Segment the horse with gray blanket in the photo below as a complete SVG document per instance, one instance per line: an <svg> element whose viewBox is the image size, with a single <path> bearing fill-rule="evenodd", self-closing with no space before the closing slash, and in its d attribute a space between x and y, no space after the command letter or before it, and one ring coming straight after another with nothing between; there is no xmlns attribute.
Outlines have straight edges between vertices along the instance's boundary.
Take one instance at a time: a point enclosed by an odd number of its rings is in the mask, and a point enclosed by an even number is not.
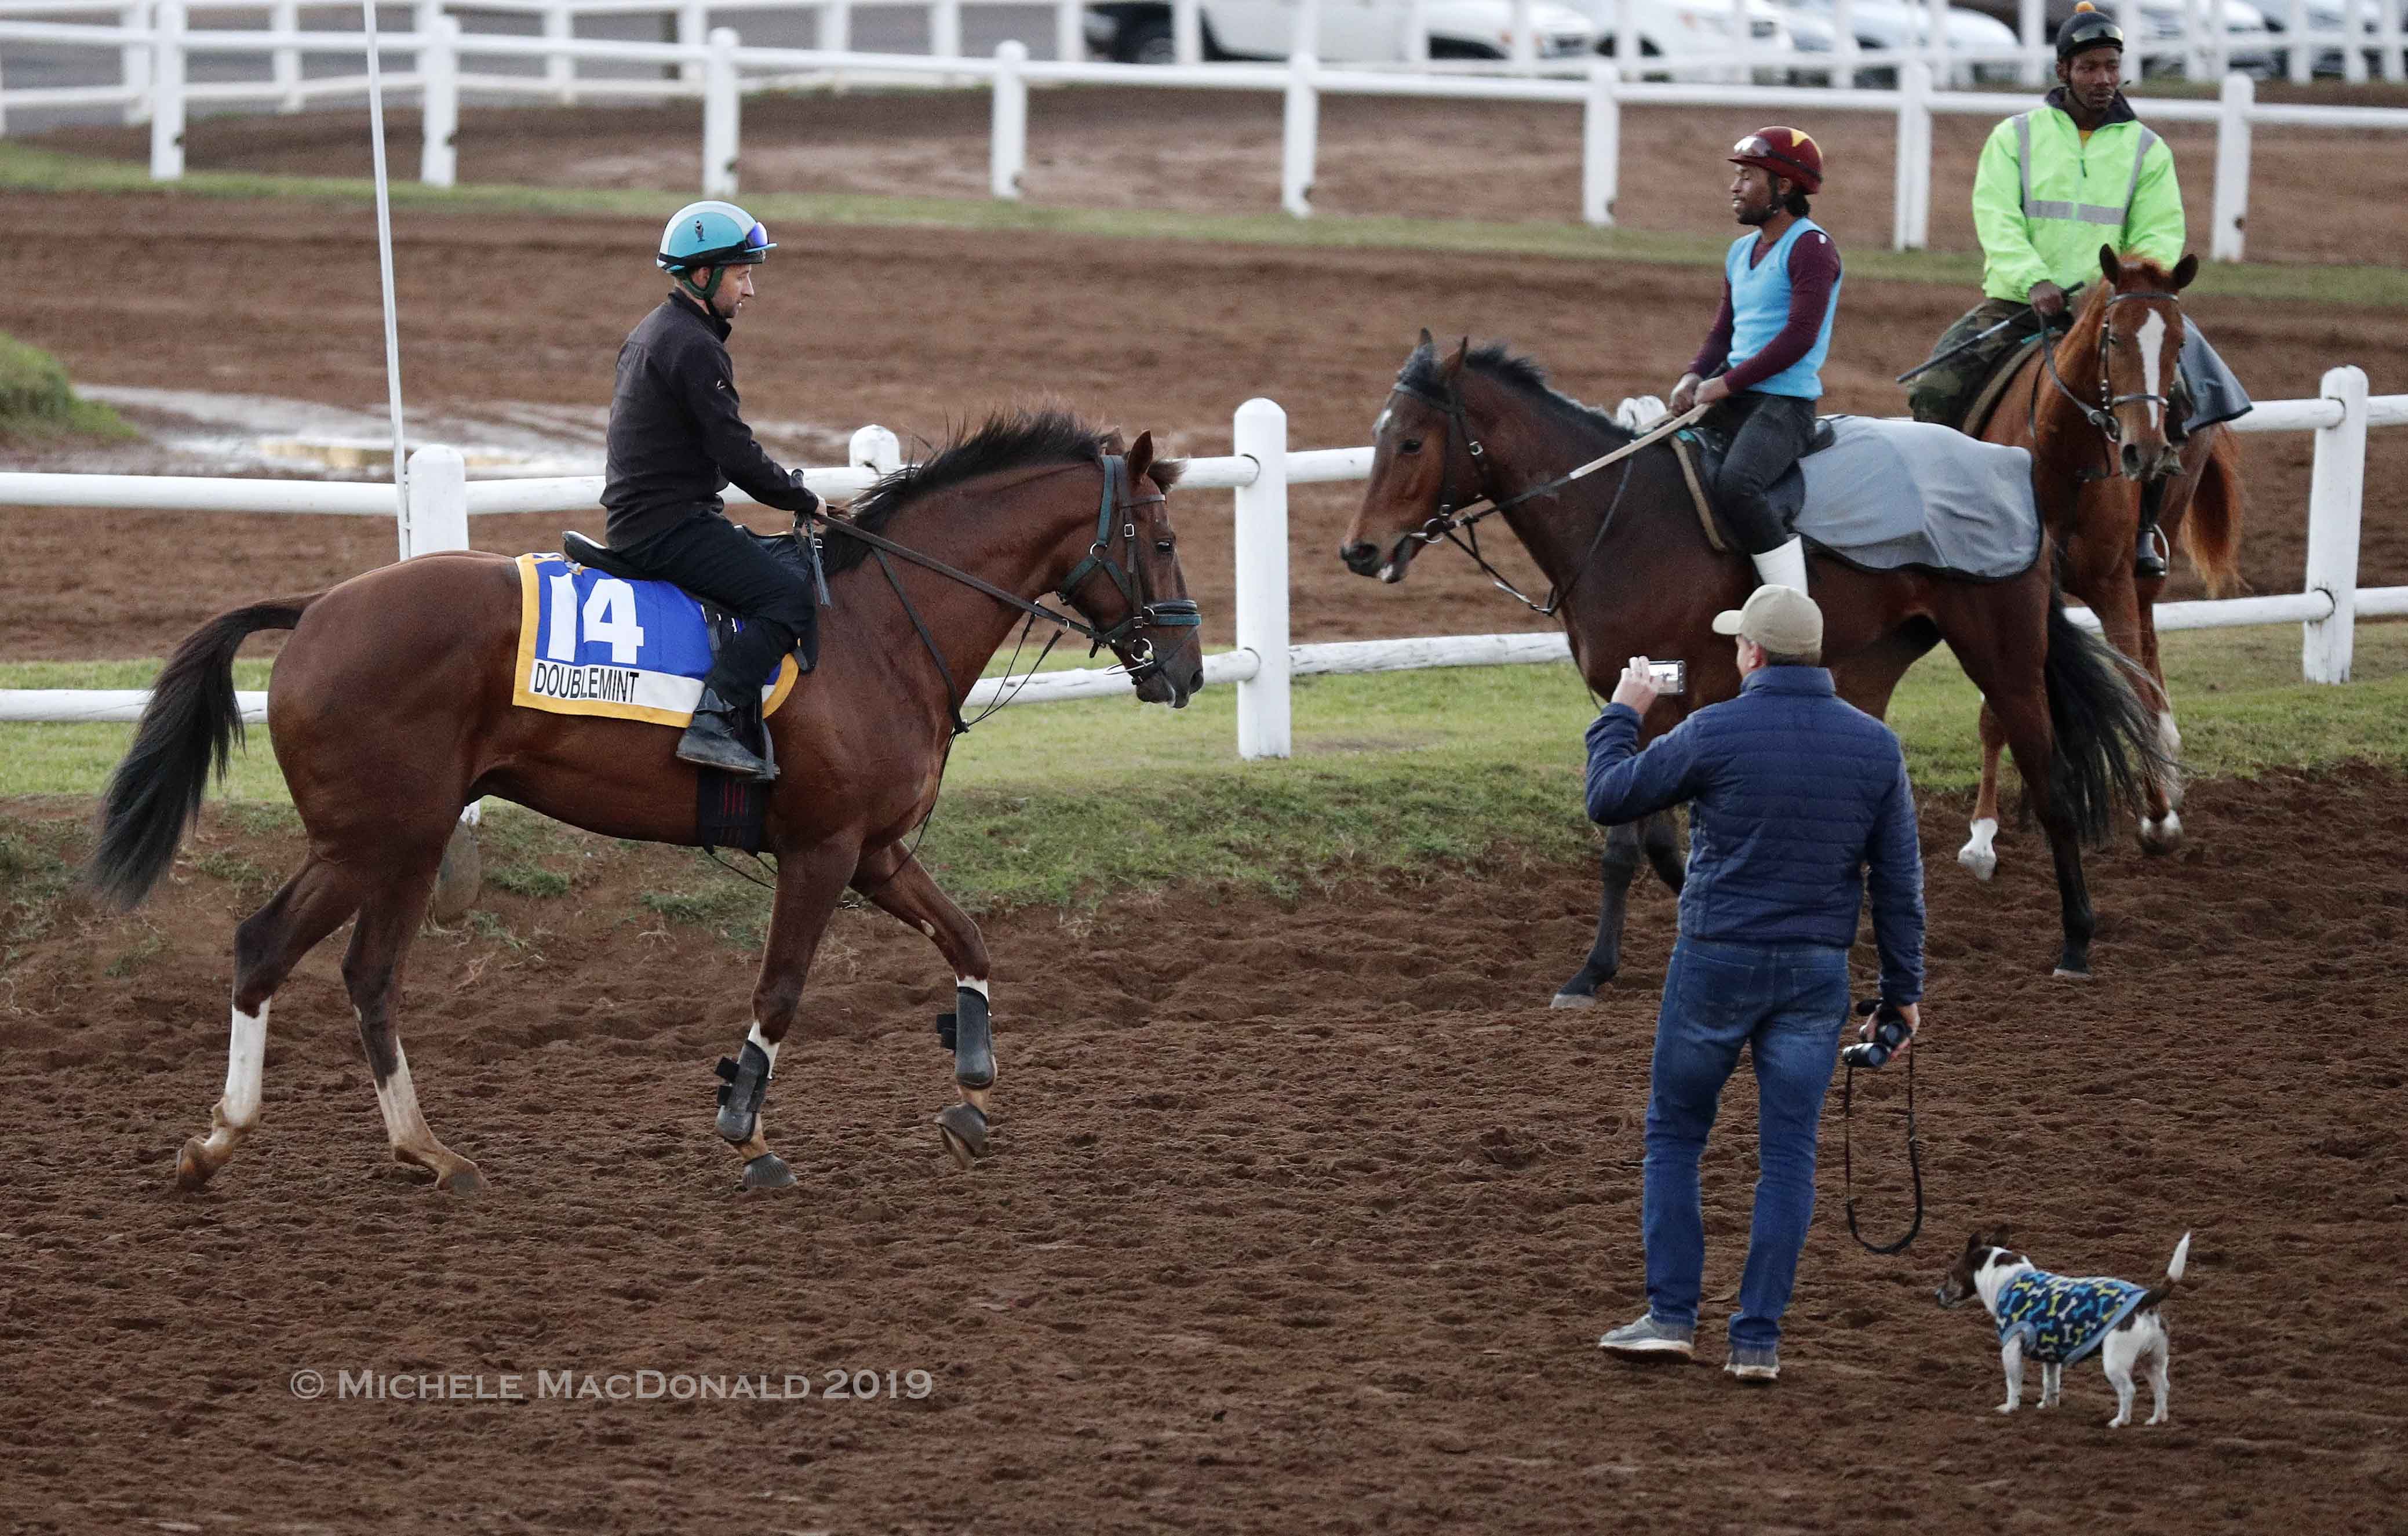
<svg viewBox="0 0 2408 1536"><path fill-rule="evenodd" d="M1356 574L1400 581L1422 546L1450 538L1479 558L1477 523L1495 514L1519 538L1552 584L1548 599L1529 606L1564 623L1574 661L1593 690L1603 696L1631 654L1687 661L1687 693L1660 698L1643 724L1647 739L1670 729L1692 710L1735 696L1741 682L1729 645L1712 635L1713 614L1740 605L1755 583L1750 565L1700 512L1669 433L1650 441L1612 417L1552 390L1539 366L1496 344L1440 356L1425 332L1377 421L1371 478L1340 554ZM1948 430L1889 423L1962 446L1942 453L1970 501L1956 510L1843 553L1822 540L1811 510L1825 500L1852 509L1874 498L1811 494L1828 454L1809 455L1799 476L1810 511L1797 527L1812 545L1811 591L1828 618L1824 653L1842 697L1879 717L1905 669L1943 639L2000 714L2055 857L2063 932L2056 974L2086 976L2095 920L2082 867L2081 845L2104 836L2118 800L2133 799L2153 762L2155 719L2135 695L2123 658L2067 620L2030 504L2026 454L1979 446ZM1586 1006L1618 969L1627 893L1642 851L1668 884L1678 890L1684 874L1670 823L1659 816L1612 829L1603 856L1604 897L1596 941L1584 966L1557 990L1556 1006ZM1993 537L1977 549L1962 536L2008 524L2014 504L1969 510L2021 482L2023 529L2010 556ZM1971 574L1944 568L1951 558L1975 561ZM1885 454L1881 438L1853 433Z"/></svg>

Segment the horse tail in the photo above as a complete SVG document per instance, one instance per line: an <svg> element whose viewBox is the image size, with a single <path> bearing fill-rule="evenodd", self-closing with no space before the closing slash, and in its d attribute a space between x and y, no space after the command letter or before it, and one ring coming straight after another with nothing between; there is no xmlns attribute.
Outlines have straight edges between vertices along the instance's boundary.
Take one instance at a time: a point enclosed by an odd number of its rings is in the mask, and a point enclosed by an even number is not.
<svg viewBox="0 0 2408 1536"><path fill-rule="evenodd" d="M2157 744L2157 719L2135 687L2142 670L2108 642L2076 625L2067 617L2061 592L2051 591L2043 675L2054 731L2050 798L2066 813L2084 841L2103 842L2113 825L2117 802L2138 807L2153 773L2171 767Z"/></svg>
<svg viewBox="0 0 2408 1536"><path fill-rule="evenodd" d="M261 630L292 628L321 594L253 604L219 615L190 635L167 662L143 711L134 741L111 777L103 799L97 844L83 874L97 897L123 911L138 906L171 864L186 827L196 814L211 768L222 782L232 747L245 733L231 673L235 654L247 637Z"/></svg>
<svg viewBox="0 0 2408 1536"><path fill-rule="evenodd" d="M2202 464L2200 478L2179 534L2184 550L2200 574L2211 596L2221 596L2243 587L2237 560L2244 505L2239 435L2219 427L2208 459Z"/></svg>

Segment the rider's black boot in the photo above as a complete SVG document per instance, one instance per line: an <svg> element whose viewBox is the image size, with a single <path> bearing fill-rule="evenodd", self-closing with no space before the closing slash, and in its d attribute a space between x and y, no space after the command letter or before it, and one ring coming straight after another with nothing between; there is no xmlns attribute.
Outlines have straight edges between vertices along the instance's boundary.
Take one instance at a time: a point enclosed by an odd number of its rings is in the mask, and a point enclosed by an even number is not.
<svg viewBox="0 0 2408 1536"><path fill-rule="evenodd" d="M762 782L775 780L777 769L744 745L737 731L737 710L711 687L705 686L691 723L677 747L679 760L750 777Z"/></svg>

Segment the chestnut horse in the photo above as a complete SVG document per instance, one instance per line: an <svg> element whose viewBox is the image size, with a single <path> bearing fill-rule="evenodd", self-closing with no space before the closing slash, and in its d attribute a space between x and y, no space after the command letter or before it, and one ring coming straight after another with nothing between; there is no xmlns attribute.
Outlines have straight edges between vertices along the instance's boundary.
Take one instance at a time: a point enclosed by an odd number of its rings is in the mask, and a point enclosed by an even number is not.
<svg viewBox="0 0 2408 1536"><path fill-rule="evenodd" d="M1687 661L1687 694L1660 697L1641 726L1646 740L1670 729L1691 711L1735 696L1741 682L1731 643L1712 634L1713 614L1741 604L1756 581L1745 557L1712 549L1670 445L1659 442L1575 482L1565 472L1635 439L1608 415L1553 391L1540 367L1496 344L1439 358L1425 333L1377 421L1370 481L1340 555L1355 573L1399 581L1419 548L1462 526L1470 507L1489 500L1552 583L1553 598L1541 611L1561 614L1574 662L1593 692L1607 694L1630 655ZM2086 976L2095 921L2082 868L2081 844L2105 835L2116 798L2134 798L2152 749L2154 721L2127 681L2121 657L2065 618L2046 549L2028 570L2006 581L1967 581L1913 570L1869 572L1820 555L1811 561L1813 591L1826 616L1825 655L1842 696L1878 717L1909 665L1943 639L1999 711L2055 856L2063 933L2056 975ZM1627 894L1642 848L1668 884L1679 890L1684 875L1668 814L1612 828L1602 858L1604 895L1597 940L1586 964L1556 992L1555 1006L1585 1007L1617 970Z"/></svg>
<svg viewBox="0 0 2408 1536"><path fill-rule="evenodd" d="M2141 845L2152 853L2171 852L2181 842L2179 734L2164 678L2153 612L2165 578L2136 576L2134 557L2143 495L2158 498L2157 527L2168 541L2179 539L2214 596L2239 585L2237 553L2243 503L2238 437L2216 423L2193 432L2177 449L2170 440L2169 398L2185 335L2178 296L2197 272L2197 258L2186 255L2172 271L2100 248L2101 274L2062 339L2029 355L2000 391L1985 422L1966 423L1985 440L2028 448L2034 455L2035 490L2049 534L2060 545L2059 580L2066 592L2090 606L2110 642L2145 670L2141 691L2157 716L2160 759L2148 778L2138 827ZM1986 704L1982 712L1983 774L1969 840L1958 855L1960 863L1985 881L1995 869L2000 754L2006 737Z"/></svg>
<svg viewBox="0 0 2408 1536"><path fill-rule="evenodd" d="M270 998L308 950L357 915L343 968L394 1158L430 1170L445 1190L478 1188L477 1166L438 1142L421 1113L394 1022L402 969L462 807L492 794L605 836L695 844L698 770L674 758L675 727L512 706L522 607L518 566L506 556L465 552L429 554L365 574L322 593L249 605L218 616L188 638L168 664L108 789L90 876L99 894L130 908L170 866L214 759L220 771L241 727L229 671L242 639L259 629L294 629L272 674L267 725L309 843L303 867L236 930L229 1073L208 1133L182 1146L178 1183L198 1188L257 1125ZM1066 414L999 417L926 462L886 477L831 524L825 561L832 604L817 666L767 724L782 771L767 803L764 848L776 861L775 903L741 1062L724 1065L718 1131L746 1157L746 1187L783 1187L795 1179L767 1144L758 1111L780 1043L797 1022L812 958L846 885L934 940L956 976L955 1075L959 1098L938 1116L946 1149L965 1165L984 1150L986 1093L996 1075L988 1028L989 957L979 930L903 845L934 809L961 704L1031 599L1057 592L1131 670L1140 698L1182 707L1201 682L1200 644L1163 497L1179 467L1154 459L1150 434L1127 451Z"/></svg>

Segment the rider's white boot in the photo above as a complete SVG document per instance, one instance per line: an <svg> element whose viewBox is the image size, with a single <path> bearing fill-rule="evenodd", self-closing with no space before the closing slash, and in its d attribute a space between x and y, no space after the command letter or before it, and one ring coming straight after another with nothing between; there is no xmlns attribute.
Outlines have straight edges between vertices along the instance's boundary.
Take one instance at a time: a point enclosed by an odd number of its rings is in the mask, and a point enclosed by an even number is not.
<svg viewBox="0 0 2408 1536"><path fill-rule="evenodd" d="M1787 586L1802 594L1808 593L1807 565L1801 538L1792 537L1790 540L1768 552L1751 554L1751 558L1762 584Z"/></svg>

